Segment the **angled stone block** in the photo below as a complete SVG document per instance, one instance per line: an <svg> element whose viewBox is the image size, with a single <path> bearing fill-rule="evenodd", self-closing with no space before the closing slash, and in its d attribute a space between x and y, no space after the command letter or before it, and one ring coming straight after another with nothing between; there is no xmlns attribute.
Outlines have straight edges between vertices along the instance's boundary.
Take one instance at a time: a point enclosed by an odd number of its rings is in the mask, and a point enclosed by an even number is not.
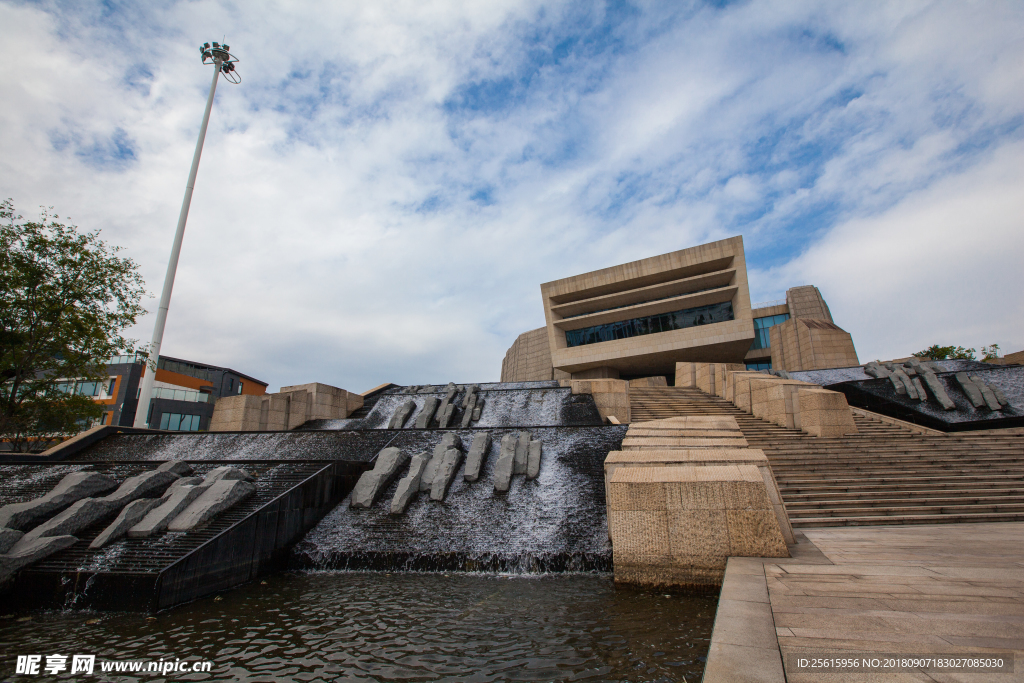
<svg viewBox="0 0 1024 683"><path fill-rule="evenodd" d="M525 474L527 470L529 446L531 438L530 432L524 431L519 434L515 452L513 474Z"/></svg>
<svg viewBox="0 0 1024 683"><path fill-rule="evenodd" d="M121 504L100 498L87 498L77 502L45 523L33 529L27 533L21 542L34 538L68 535L76 533L95 523L115 515L120 508Z"/></svg>
<svg viewBox="0 0 1024 683"><path fill-rule="evenodd" d="M470 408L476 394L479 390L479 385L473 384L468 387L466 392L461 403L463 408L466 409Z"/></svg>
<svg viewBox="0 0 1024 683"><path fill-rule="evenodd" d="M370 508L379 496L397 475L408 458L399 448L390 447L384 449L378 454L373 469L363 473L352 491L350 506L354 508Z"/></svg>
<svg viewBox="0 0 1024 683"><path fill-rule="evenodd" d="M944 387L938 379L936 373L926 366L920 365L917 366L919 375L931 394L944 410L955 410L955 405L946 392Z"/></svg>
<svg viewBox="0 0 1024 683"><path fill-rule="evenodd" d="M165 498L173 491L177 488L183 486L197 486L203 483L204 479L201 477L181 477L170 484L162 497Z"/></svg>
<svg viewBox="0 0 1024 683"><path fill-rule="evenodd" d="M176 474L170 471L151 470L126 479L116 491L104 497L105 501L115 504L119 508L135 500L142 498L155 498L161 496L171 484L181 478Z"/></svg>
<svg viewBox="0 0 1024 683"><path fill-rule="evenodd" d="M461 449L462 445L461 440L456 433L447 433L435 447L431 458L424 470L420 480L420 491L425 492L430 491L435 476L448 448L454 447Z"/></svg>
<svg viewBox="0 0 1024 683"><path fill-rule="evenodd" d="M985 400L980 391L973 381L967 375L967 373L956 373L953 377L967 396L967 398L975 408L980 408L985 404Z"/></svg>
<svg viewBox="0 0 1024 683"><path fill-rule="evenodd" d="M539 474L542 451L541 441L537 440L530 440L528 448L528 453L526 474L526 478L531 480L536 478Z"/></svg>
<svg viewBox="0 0 1024 683"><path fill-rule="evenodd" d="M430 453L421 453L412 457L408 473L400 480L395 494L391 503L390 513L394 515L403 514L411 500L419 493L421 477L431 457Z"/></svg>
<svg viewBox="0 0 1024 683"><path fill-rule="evenodd" d="M26 502L6 505L0 508L0 527L24 531L34 527L51 515L82 499L104 493L116 488L118 483L111 478L95 472L75 472L65 476L52 490L43 496Z"/></svg>
<svg viewBox="0 0 1024 683"><path fill-rule="evenodd" d="M475 422L480 421L485 402L485 398L479 397L476 402L472 414L472 420Z"/></svg>
<svg viewBox="0 0 1024 683"><path fill-rule="evenodd" d="M468 482L474 482L478 480L483 463L490 448L492 439L490 432L480 432L475 435L467 457L464 475L464 480Z"/></svg>
<svg viewBox="0 0 1024 683"><path fill-rule="evenodd" d="M100 548L123 537L134 526L151 510L161 504L161 499L153 498L141 498L133 501L124 507L114 521L91 542L90 548L95 549Z"/></svg>
<svg viewBox="0 0 1024 683"><path fill-rule="evenodd" d="M204 478L204 483L209 484L219 480L236 480L253 481L253 477L246 471L240 468L232 466L220 466L210 471Z"/></svg>
<svg viewBox="0 0 1024 683"><path fill-rule="evenodd" d="M178 460L173 460L162 463L157 469L157 471L166 472L171 472L181 477L186 477L192 475L193 471L192 467L187 462Z"/></svg>
<svg viewBox="0 0 1024 683"><path fill-rule="evenodd" d="M927 394L924 387L921 377L917 376L911 379L912 381L919 401L923 402L927 402Z"/></svg>
<svg viewBox="0 0 1024 683"><path fill-rule="evenodd" d="M423 407L416 419L414 424L417 429L425 429L429 427L440 401L437 397L431 396L425 399Z"/></svg>
<svg viewBox="0 0 1024 683"><path fill-rule="evenodd" d="M438 420L440 430L441 429L447 429L454 414L455 407L454 403L448 403L443 408L443 410L439 410L440 416Z"/></svg>
<svg viewBox="0 0 1024 683"><path fill-rule="evenodd" d="M477 394L473 393L474 394L467 393L467 397L468 401L464 401L464 413L460 425L463 429L468 428L472 420L474 409L475 411L475 404L477 400Z"/></svg>
<svg viewBox="0 0 1024 683"><path fill-rule="evenodd" d="M214 482L195 500L169 524L168 530L172 532L179 532L188 531L199 527L210 521L219 514L243 501L256 492L255 484L242 480L221 480Z"/></svg>
<svg viewBox="0 0 1024 683"><path fill-rule="evenodd" d="M391 417L387 429L401 429L404 425L409 416L415 408L415 404L413 400L408 400L400 404Z"/></svg>
<svg viewBox="0 0 1024 683"><path fill-rule="evenodd" d="M450 421L453 411L452 409L454 400L458 390L454 383L449 383L446 387L446 393L445 397L441 402L437 410L438 422L440 428L447 428L448 421Z"/></svg>
<svg viewBox="0 0 1024 683"><path fill-rule="evenodd" d="M130 538L144 538L165 531L172 520L185 509L207 489L208 485L189 486L185 485L171 488L160 501L158 505L151 510L138 522L129 529L126 535Z"/></svg>
<svg viewBox="0 0 1024 683"><path fill-rule="evenodd" d="M998 411L1002 409L999 399L989 386L978 376L969 376L969 378L979 390L986 407L993 411Z"/></svg>
<svg viewBox="0 0 1024 683"><path fill-rule="evenodd" d="M21 531L7 528L0 528L0 554L5 553L19 541L24 535Z"/></svg>
<svg viewBox="0 0 1024 683"><path fill-rule="evenodd" d="M432 501L443 501L447 493L449 487L463 458L462 452L456 448L452 447L446 450L432 483L430 495Z"/></svg>
<svg viewBox="0 0 1024 683"><path fill-rule="evenodd" d="M61 535L45 537L24 538L20 541L6 553L0 556L0 585L9 578L17 571L29 565L75 544L78 540L74 535Z"/></svg>
<svg viewBox="0 0 1024 683"><path fill-rule="evenodd" d="M514 467L517 439L514 434L506 434L502 439L499 456L495 464L494 473L494 489L498 492L508 492Z"/></svg>

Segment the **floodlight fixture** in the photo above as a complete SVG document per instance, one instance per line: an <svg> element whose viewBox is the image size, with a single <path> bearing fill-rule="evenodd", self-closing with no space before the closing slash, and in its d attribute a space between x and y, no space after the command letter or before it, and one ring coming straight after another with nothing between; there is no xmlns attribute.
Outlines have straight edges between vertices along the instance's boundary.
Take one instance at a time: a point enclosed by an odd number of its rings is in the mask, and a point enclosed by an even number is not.
<svg viewBox="0 0 1024 683"><path fill-rule="evenodd" d="M148 350L147 367L140 389L134 424L137 429L149 426L150 408L164 329L187 219L201 155L210 117L219 76L223 75L226 80L235 84L240 83L241 79L234 67L239 60L229 52L229 46L213 42L203 44L200 49L202 64L213 64L215 68L182 205L157 313L152 341Z"/></svg>

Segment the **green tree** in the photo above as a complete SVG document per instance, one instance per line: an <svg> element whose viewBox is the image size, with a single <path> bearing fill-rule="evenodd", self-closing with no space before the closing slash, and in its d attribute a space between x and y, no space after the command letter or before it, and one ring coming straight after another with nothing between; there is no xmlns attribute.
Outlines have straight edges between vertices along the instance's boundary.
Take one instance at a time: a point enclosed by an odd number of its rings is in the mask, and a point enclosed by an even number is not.
<svg viewBox="0 0 1024 683"><path fill-rule="evenodd" d="M934 360L957 359L975 360L975 354L976 350L973 348L965 348L961 346L945 346L933 345L926 349L913 354L915 357L930 358Z"/></svg>
<svg viewBox="0 0 1024 683"><path fill-rule="evenodd" d="M105 365L111 356L134 347L135 341L124 338L121 333L143 312L140 301L145 287L136 262L116 255L122 250L99 239L99 232L80 232L77 226L60 223L58 216L44 209L40 221L26 221L16 214L12 199L0 202L0 437L13 442L19 450L27 450L32 440L71 435L103 412L91 395L82 395L74 388L84 382L106 380Z"/></svg>
<svg viewBox="0 0 1024 683"><path fill-rule="evenodd" d="M999 355L1000 349L998 344L993 344L989 346L980 348L983 356L982 361L988 361L998 359Z"/></svg>

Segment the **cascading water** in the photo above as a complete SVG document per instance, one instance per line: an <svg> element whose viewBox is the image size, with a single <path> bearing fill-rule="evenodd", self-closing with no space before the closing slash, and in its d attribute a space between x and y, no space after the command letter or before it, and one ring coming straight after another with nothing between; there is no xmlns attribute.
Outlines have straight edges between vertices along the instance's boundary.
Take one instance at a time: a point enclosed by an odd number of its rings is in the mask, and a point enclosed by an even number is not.
<svg viewBox="0 0 1024 683"><path fill-rule="evenodd" d="M541 441L543 450L539 477L531 481L516 475L508 493L496 493L492 482L502 436L520 430L491 429L492 443L477 482L465 482L461 466L444 502L431 501L427 494L421 493L402 515L390 515L390 501L399 483L391 483L371 509L350 509L347 499L324 518L293 550L293 566L310 569L458 570L527 573L551 571L609 571L612 565L606 522L603 473L604 456L620 446L626 427L544 427L530 429L532 439ZM393 443L411 454L432 450L447 431L402 431ZM465 445L471 443L475 430L456 430Z"/></svg>
<svg viewBox="0 0 1024 683"><path fill-rule="evenodd" d="M478 428L530 426L597 426L603 423L590 396L572 394L571 389L559 386L557 382L534 382L530 383L487 383L479 385L478 394L484 403L480 418L469 425ZM396 410L406 401L412 401L416 406L405 423L405 428L412 427L429 397L444 399L447 387L431 385L422 387L406 387L390 389L380 396L367 416L357 420L315 420L304 425L303 429L314 430L353 429L385 429ZM455 402L458 407L451 426L457 426L463 415L461 401L470 385L458 385ZM437 426L437 415L431 422L431 426Z"/></svg>

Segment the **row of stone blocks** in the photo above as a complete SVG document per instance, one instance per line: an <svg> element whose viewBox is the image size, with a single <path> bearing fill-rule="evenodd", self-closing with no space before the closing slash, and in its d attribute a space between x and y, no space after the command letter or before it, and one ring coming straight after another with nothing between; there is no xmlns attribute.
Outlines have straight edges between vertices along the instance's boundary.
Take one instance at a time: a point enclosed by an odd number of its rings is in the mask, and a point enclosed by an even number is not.
<svg viewBox="0 0 1024 683"><path fill-rule="evenodd" d="M203 477L191 477L192 468L183 461L168 461L157 468L129 478L119 485L111 478L97 472L77 472L66 475L48 494L34 500L4 506L0 512L0 583L4 582L20 569L78 542L77 533L110 517L117 517L90 543L90 548L98 549L123 537L142 538L166 531L186 532L203 526L224 511L244 500L256 491L250 476L243 469L227 466L216 468ZM117 489L101 498L93 496Z"/></svg>
<svg viewBox="0 0 1024 683"><path fill-rule="evenodd" d="M432 454L424 452L410 457L397 447L384 448L376 457L373 468L363 473L354 488L350 500L350 508L370 508L389 485L398 477L406 463L410 465L399 482L390 507L391 514L402 514L420 492L428 492L432 501L439 502L444 500L463 460L462 441L457 434L448 432L435 447ZM503 493L508 491L513 475L522 474L528 479L534 479L539 475L542 451L540 440L532 440L529 432L524 431L518 434L507 434L503 437L494 470L494 487L496 492ZM468 451L463 477L466 482L474 482L478 480L492 443L491 432L477 432Z"/></svg>
<svg viewBox="0 0 1024 683"><path fill-rule="evenodd" d="M426 398L423 406L412 426L421 429L430 428L435 421L438 428L445 429L450 427L456 410L456 396L459 388L453 383L449 383L446 388L446 393L443 399L432 396ZM460 403L463 411L460 427L464 429L480 419L485 402L479 391L479 386L474 384L467 388ZM388 424L387 429L402 429L416 408L416 403L411 399L405 401L396 408Z"/></svg>
<svg viewBox="0 0 1024 683"><path fill-rule="evenodd" d="M729 556L788 557L787 543L794 542L792 528L767 458L761 450L748 448L734 418L727 416L685 416L630 425L621 450L610 452L604 462L610 538L612 542L615 578L618 582L708 589L720 585Z"/></svg>
<svg viewBox="0 0 1024 683"><path fill-rule="evenodd" d="M320 383L312 383L283 387L277 393L261 395L240 395L224 397L217 400L210 425L210 431L266 431L291 430L312 419L344 419L363 405L363 397L340 388Z"/></svg>
<svg viewBox="0 0 1024 683"><path fill-rule="evenodd" d="M740 365L705 363L676 363L676 386L697 388L704 392L722 397L748 413L783 427L799 429L813 436L836 437L858 432L852 412L843 394L824 389L817 385L797 380L787 379L757 371L745 371Z"/></svg>

